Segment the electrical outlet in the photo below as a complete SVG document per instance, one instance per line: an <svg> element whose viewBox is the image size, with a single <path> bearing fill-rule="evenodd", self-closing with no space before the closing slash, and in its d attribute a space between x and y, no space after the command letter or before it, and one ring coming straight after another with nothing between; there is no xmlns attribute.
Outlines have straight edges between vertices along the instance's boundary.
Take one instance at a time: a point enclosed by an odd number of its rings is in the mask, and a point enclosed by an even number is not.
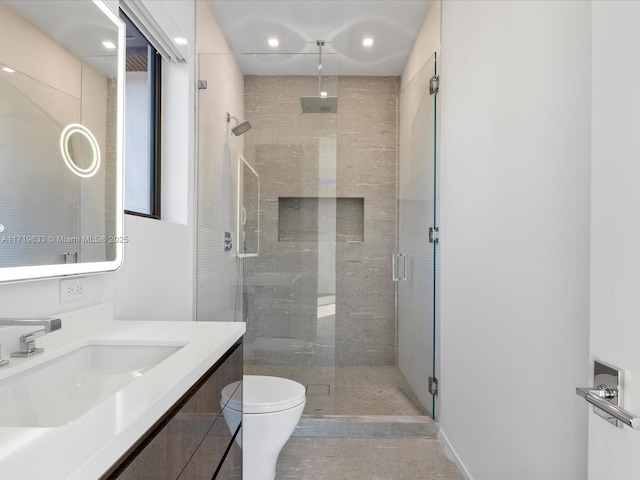
<svg viewBox="0 0 640 480"><path fill-rule="evenodd" d="M84 278L74 278L72 279L64 279L60 281L60 302L62 303L74 301L86 298L85 297Z"/></svg>

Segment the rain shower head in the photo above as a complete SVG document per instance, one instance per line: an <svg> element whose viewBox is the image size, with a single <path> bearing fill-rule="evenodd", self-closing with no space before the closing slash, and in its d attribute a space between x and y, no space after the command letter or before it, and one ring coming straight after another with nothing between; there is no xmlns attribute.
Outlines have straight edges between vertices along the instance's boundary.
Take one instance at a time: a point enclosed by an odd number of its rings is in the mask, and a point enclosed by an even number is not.
<svg viewBox="0 0 640 480"><path fill-rule="evenodd" d="M318 40L317 43L319 49L318 80L318 96L306 96L300 97L301 107L303 113L337 113L337 107L338 99L334 96L327 96L326 92L322 92L322 48L324 45L324 40Z"/></svg>
<svg viewBox="0 0 640 480"><path fill-rule="evenodd" d="M227 113L226 116L227 123L234 119L236 123L235 127L232 128L232 132L235 136L239 136L243 134L252 128L252 127L248 120L240 123L238 118Z"/></svg>
<svg viewBox="0 0 640 480"><path fill-rule="evenodd" d="M301 105L303 113L337 113L337 97L321 96L306 96L300 98Z"/></svg>

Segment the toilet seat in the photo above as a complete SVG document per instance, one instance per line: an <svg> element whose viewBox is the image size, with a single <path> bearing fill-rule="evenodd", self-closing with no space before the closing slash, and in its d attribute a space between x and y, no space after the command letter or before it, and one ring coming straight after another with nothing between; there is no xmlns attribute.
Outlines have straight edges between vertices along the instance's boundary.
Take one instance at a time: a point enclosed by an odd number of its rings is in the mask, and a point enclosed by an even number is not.
<svg viewBox="0 0 640 480"><path fill-rule="evenodd" d="M297 406L305 402L305 387L294 381L280 377L249 375L244 375L243 384L238 388L239 381L230 384L223 388L221 395L223 402L232 410L241 411L245 414L271 413L286 410Z"/></svg>

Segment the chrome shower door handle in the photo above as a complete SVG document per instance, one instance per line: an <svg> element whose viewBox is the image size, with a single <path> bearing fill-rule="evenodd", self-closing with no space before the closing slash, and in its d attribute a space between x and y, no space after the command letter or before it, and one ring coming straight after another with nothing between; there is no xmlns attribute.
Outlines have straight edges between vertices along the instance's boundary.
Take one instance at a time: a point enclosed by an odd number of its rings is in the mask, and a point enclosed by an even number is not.
<svg viewBox="0 0 640 480"><path fill-rule="evenodd" d="M403 281L407 281L408 259L408 255L406 254L394 252L392 255L392 279L394 282ZM403 259L403 268L402 277L398 273L398 262L397 260L399 257Z"/></svg>

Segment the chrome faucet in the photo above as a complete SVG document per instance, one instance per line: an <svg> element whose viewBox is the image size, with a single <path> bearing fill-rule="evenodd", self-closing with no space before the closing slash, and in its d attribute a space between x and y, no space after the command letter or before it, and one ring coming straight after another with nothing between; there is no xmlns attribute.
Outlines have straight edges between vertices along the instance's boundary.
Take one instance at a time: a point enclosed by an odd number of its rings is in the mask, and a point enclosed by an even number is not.
<svg viewBox="0 0 640 480"><path fill-rule="evenodd" d="M10 354L11 357L28 357L43 352L44 348L36 348L35 339L53 331L58 330L62 327L62 323L59 318L35 319L0 318L0 326L41 326L42 328L26 334L21 335L19 341L19 350Z"/></svg>

